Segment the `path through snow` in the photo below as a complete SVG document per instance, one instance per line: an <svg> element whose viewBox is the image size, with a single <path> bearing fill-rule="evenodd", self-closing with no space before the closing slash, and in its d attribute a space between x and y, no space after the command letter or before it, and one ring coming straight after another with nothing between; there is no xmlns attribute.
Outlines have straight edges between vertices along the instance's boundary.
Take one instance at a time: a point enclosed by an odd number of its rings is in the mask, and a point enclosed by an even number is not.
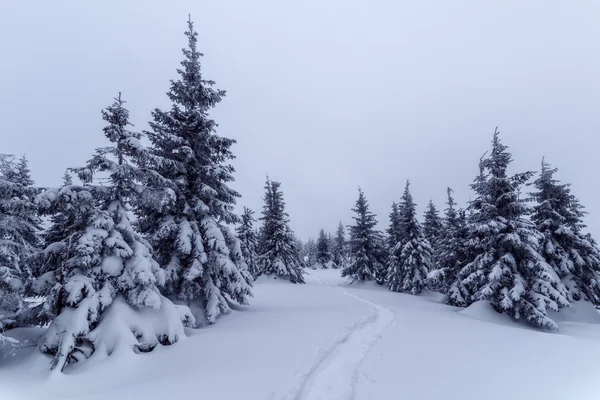
<svg viewBox="0 0 600 400"><path fill-rule="evenodd" d="M373 307L375 312L366 319L354 325L335 343L331 349L318 358L304 380L294 400L350 400L355 398L355 391L358 372L360 366L372 347L380 337L380 335L395 318L393 311L386 307L369 301L342 289L343 293ZM317 277L316 280L320 283L324 283Z"/></svg>

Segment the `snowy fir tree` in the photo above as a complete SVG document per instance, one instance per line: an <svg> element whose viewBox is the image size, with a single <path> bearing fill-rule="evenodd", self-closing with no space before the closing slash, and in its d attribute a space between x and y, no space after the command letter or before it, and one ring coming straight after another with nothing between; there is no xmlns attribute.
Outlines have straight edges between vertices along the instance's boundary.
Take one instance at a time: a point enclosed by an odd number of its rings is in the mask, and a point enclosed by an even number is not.
<svg viewBox="0 0 600 400"><path fill-rule="evenodd" d="M553 177L557 170L552 168L546 161L542 160L540 176L532 183L536 190L530 195L537 203L534 208L531 218L537 229L543 236L540 248L540 252L569 290L570 300L586 300L598 305L600 304L600 252L598 248L589 236L582 234L581 230L584 226L582 220L583 210L577 198L572 195L568 184L562 184Z"/></svg>
<svg viewBox="0 0 600 400"><path fill-rule="evenodd" d="M333 257L330 245L330 240L328 236L323 229L321 229L316 243L316 259L317 265L321 268L329 268L333 265L331 265Z"/></svg>
<svg viewBox="0 0 600 400"><path fill-rule="evenodd" d="M38 215L38 211L33 199L38 190L33 187L29 169L25 157L17 160L12 155L0 155L0 331L25 323L29 316L28 309L24 301L24 294L27 283L31 278L29 260L33 253L42 243L40 235L40 229L41 221Z"/></svg>
<svg viewBox="0 0 600 400"><path fill-rule="evenodd" d="M240 242L242 253L250 274L251 274L255 280L261 273L258 260L258 237L254 227L255 220L253 211L245 206L241 218L241 222L237 229L237 234Z"/></svg>
<svg viewBox="0 0 600 400"><path fill-rule="evenodd" d="M90 356L97 350L109 355L119 344L147 352L159 343L172 344L184 335L183 326L194 322L189 310L177 309L172 303L161 295L157 287L164 284L164 273L153 258L151 247L134 229L130 220L129 201L141 200L148 184L164 183L164 179L150 169L134 166L149 163L155 158L140 142L141 134L129 130L128 112L119 93L114 103L102 111L103 119L108 123L103 132L112 145L98 149L84 168L72 169L84 184L84 188L75 188L69 184L57 190L51 190L41 195L39 201L43 206L58 213L53 219L53 225L46 236L47 247L44 251L44 264L41 277L35 284L40 291L54 281L54 286L46 290L45 311L55 315L39 344L41 351L53 355L52 368L60 371L68 364ZM132 319L153 318L143 323L135 323ZM115 340L113 331L121 332L121 336ZM104 177L94 179L97 173ZM128 328L129 334L122 334Z"/></svg>
<svg viewBox="0 0 600 400"><path fill-rule="evenodd" d="M189 47L183 49L184 59L178 72L179 78L172 81L168 95L172 103L171 109L166 111L157 109L152 112L153 120L149 123L152 130L146 133L152 145L152 153L163 160L156 168L167 183L150 187L151 200L136 208L140 228L153 247L156 259L165 272L165 284L164 293L170 298L185 302L194 308L202 310L207 323L212 324L221 315L230 311L229 300L245 305L251 295L251 277L243 258L235 255L240 246L228 225L238 223L240 219L233 210L239 194L227 185L233 180L234 169L228 162L235 157L230 150L235 140L216 135L217 124L207 114L224 97L225 91L213 89L214 82L202 77L200 60L202 55L197 48L197 34L190 19L186 33ZM164 187L169 188L165 195L156 195L164 192Z"/></svg>
<svg viewBox="0 0 600 400"><path fill-rule="evenodd" d="M316 270L317 261L316 256L317 251L316 242L310 237L304 245L303 258L304 256L305 266Z"/></svg>
<svg viewBox="0 0 600 400"><path fill-rule="evenodd" d="M333 268L344 268L347 262L347 245L345 236L344 227L341 221L340 221L334 238L332 251L333 263Z"/></svg>
<svg viewBox="0 0 600 400"><path fill-rule="evenodd" d="M384 264L382 261L381 240L381 236L379 232L374 229L377 224L376 216L369 210L369 206L363 191L359 187L359 195L355 207L351 209L357 214L353 217L355 224L349 227L350 232L349 251L349 261L346 267L342 269L342 277L347 276L360 281L380 280L381 273L384 268Z"/></svg>
<svg viewBox="0 0 600 400"><path fill-rule="evenodd" d="M297 242L289 226L289 217L285 210L285 204L279 182L270 181L267 177L265 188L264 206L261 219L263 223L260 235L261 240L259 260L263 274L279 278L286 279L293 283L304 283L303 272L303 264L300 258L300 250L297 246Z"/></svg>
<svg viewBox="0 0 600 400"><path fill-rule="evenodd" d="M569 306L568 291L554 270L538 252L541 236L530 221L525 218L528 211L526 204L518 195L520 187L531 177L531 173L523 173L512 176L507 175L507 168L512 158L506 147L501 143L497 129L493 138L491 155L482 161L482 172L476 181L472 186L477 196L470 204L475 214L470 219L469 237L476 237L480 251L475 259L460 270L454 283L450 289L448 300L450 304L465 306L481 300L487 301L498 312L504 313L516 319L527 321L534 325L551 330L557 330L557 324L548 317L548 310L558 311L559 308Z"/></svg>
<svg viewBox="0 0 600 400"><path fill-rule="evenodd" d="M425 286L427 274L431 268L431 262L432 252L430 244L423 235L422 229L416 217L416 206L413 201L409 188L409 182L407 182L399 209L399 217L400 241L392 248L387 265L388 269L387 283L390 290L398 292L405 291L415 295L421 293Z"/></svg>
<svg viewBox="0 0 600 400"><path fill-rule="evenodd" d="M389 218L390 222L387 231L387 247L389 251L395 247L397 243L401 241L402 233L400 227L400 211L397 203L393 201Z"/></svg>
<svg viewBox="0 0 600 400"><path fill-rule="evenodd" d="M442 233L442 222L437 209L431 199L428 204L427 208L424 214L423 231L423 235L429 242L432 248L433 252L434 260L437 256L438 244L439 240Z"/></svg>
<svg viewBox="0 0 600 400"><path fill-rule="evenodd" d="M448 198L442 225L437 245L436 268L428 274L428 287L433 290L439 291L443 293L447 293L451 284L455 281L456 276L458 272L465 264L467 260L466 251L466 242L468 239L466 228L466 218L464 210L457 210L455 201L452 195L453 192L451 188L447 188L447 194Z"/></svg>
<svg viewBox="0 0 600 400"><path fill-rule="evenodd" d="M73 185L72 176L66 171L63 177L63 185L59 187L46 189L35 197L35 201L41 215L49 217L50 226L42 235L44 246L32 256L31 263L33 278L28 286L29 294L44 299L33 311L38 325L44 325L60 314L65 303L67 275L71 267L69 264L71 256L75 251L79 239L85 232L94 214L95 206L93 197L89 190L79 185Z"/></svg>

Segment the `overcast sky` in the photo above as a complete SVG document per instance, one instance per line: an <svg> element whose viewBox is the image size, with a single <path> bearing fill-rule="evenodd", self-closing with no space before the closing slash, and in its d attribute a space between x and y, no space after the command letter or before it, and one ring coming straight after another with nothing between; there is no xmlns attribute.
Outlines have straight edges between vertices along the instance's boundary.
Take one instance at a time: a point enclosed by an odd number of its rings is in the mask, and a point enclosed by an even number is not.
<svg viewBox="0 0 600 400"><path fill-rule="evenodd" d="M96 147L106 145L100 112L120 90L128 103L136 129L146 129L152 108L170 106L165 93L180 61L188 12L198 29L205 78L213 79L228 95L211 114L219 124L219 134L236 139L236 181L233 185L243 196L238 203L261 211L265 174L281 182L294 231L303 239L316 235L320 227L334 231L339 220L349 224L360 184L384 228L392 201L400 198L406 179L410 179L420 214L430 198L442 209L447 185L453 187L461 205L471 197L469 186L478 171L477 160L488 149L495 126L499 126L503 140L514 154L513 172L538 169L542 156L559 169L558 178L570 183L590 213L586 223L600 240L600 194L598 146L600 139L600 1L578 1L318 0L123 1L3 1L0 10L0 99L1 153L26 154L38 185L57 185L65 168L84 164Z"/></svg>

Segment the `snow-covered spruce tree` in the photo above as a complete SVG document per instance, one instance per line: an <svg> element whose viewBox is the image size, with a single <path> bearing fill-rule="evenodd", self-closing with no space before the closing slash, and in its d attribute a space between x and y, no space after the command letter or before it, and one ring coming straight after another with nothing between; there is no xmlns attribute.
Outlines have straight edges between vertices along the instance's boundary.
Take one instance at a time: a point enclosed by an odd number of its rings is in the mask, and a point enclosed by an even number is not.
<svg viewBox="0 0 600 400"><path fill-rule="evenodd" d="M263 223L260 236L261 237L259 261L261 266L261 270L263 274L285 279L293 283L304 283L303 272L303 264L300 258L300 250L297 246L297 242L289 226L289 217L285 210L285 204L279 182L270 181L267 177L265 188L265 204L263 208L262 217L260 218Z"/></svg>
<svg viewBox="0 0 600 400"><path fill-rule="evenodd" d="M330 247L330 241L328 236L323 229L321 229L317 240L316 247L316 259L317 263L320 268L330 268L333 257Z"/></svg>
<svg viewBox="0 0 600 400"><path fill-rule="evenodd" d="M305 266L312 269L316 269L317 262L316 259L316 242L310 237L304 245L304 249L303 253L304 255Z"/></svg>
<svg viewBox="0 0 600 400"><path fill-rule="evenodd" d="M351 209L357 214L353 218L356 222L349 227L350 232L349 251L349 261L346 267L342 271L342 277L348 276L355 280L364 281L379 280L381 271L384 267L381 257L381 234L374 229L377 224L376 215L370 212L368 203L363 191L359 187L359 195L355 207Z"/></svg>
<svg viewBox="0 0 600 400"><path fill-rule="evenodd" d="M465 264L467 260L465 243L468 238L466 230L466 223L464 210L456 210L456 204L452 195L453 192L451 188L447 188L447 193L448 199L442 226L439 237L437 255L435 264L436 268L428 274L427 283L429 288L443 293L447 293L451 285L455 280L457 273Z"/></svg>
<svg viewBox="0 0 600 400"><path fill-rule="evenodd" d="M456 305L467 305L480 300L488 301L497 312L505 313L513 318L527 321L534 325L555 331L558 325L547 316L548 309L557 311L560 307L569 307L568 292L553 269L538 252L540 235L531 222L525 218L528 212L525 202L517 196L520 188L531 176L531 172L523 173L511 177L507 175L507 168L512 158L506 147L501 143L497 129L492 144L491 156L482 161L485 179L477 180L473 186L477 196L471 203L474 214L470 221L469 235L477 238L481 252L475 259L460 270L455 283L450 290L448 301Z"/></svg>
<svg viewBox="0 0 600 400"><path fill-rule="evenodd" d="M340 220L334 239L332 255L333 257L333 268L345 268L347 261L347 246L344 231L344 227Z"/></svg>
<svg viewBox="0 0 600 400"><path fill-rule="evenodd" d="M460 248L464 250L464 266L474 261L477 257L485 252L485 248L483 244L485 240L487 232L476 229L484 223L484 217L482 213L476 212L476 208L473 204L480 204L478 197L474 200L469 200L469 205L466 210L459 210L458 217L460 222L463 246ZM458 273L465 267L460 267L457 272L453 282L449 278L445 284L449 285L447 293L446 302L451 305L459 307L465 307L473 303L472 293L458 279ZM485 192L488 178L488 174L486 170L486 158L487 150L480 159L478 164L479 168L479 173L472 184L470 185L473 192L477 194Z"/></svg>
<svg viewBox="0 0 600 400"><path fill-rule="evenodd" d="M404 291L409 292L414 295L421 293L425 286L427 274L431 268L431 262L432 252L430 244L423 235L422 229L416 217L416 206L413 201L409 188L409 182L407 182L399 209L399 224L401 232L401 240L395 245L390 254L390 258L388 261L388 272L387 281L389 289L397 292Z"/></svg>
<svg viewBox="0 0 600 400"><path fill-rule="evenodd" d="M32 310L36 320L31 324L40 325L46 324L60 314L65 303L67 274L73 268L69 264L71 256L75 253L79 238L85 233L86 229L91 223L96 207L93 197L89 190L79 185L73 185L72 176L66 171L63 177L63 185L59 187L46 189L36 196L34 200L41 215L50 217L50 225L42 235L44 244L40 250L34 253L30 260L33 278L28 286L28 295L37 296L45 300Z"/></svg>
<svg viewBox="0 0 600 400"><path fill-rule="evenodd" d="M424 214L423 231L424 236L429 242L432 248L433 252L433 261L437 258L438 250L438 244L443 227L442 222L437 209L431 199L428 204L427 208Z"/></svg>
<svg viewBox="0 0 600 400"><path fill-rule="evenodd" d="M254 228L254 222L257 222L254 218L254 211L246 207L245 206L241 218L241 222L237 229L237 234L240 242L242 253L249 271L255 280L261 273L258 261L258 239L257 234Z"/></svg>
<svg viewBox="0 0 600 400"><path fill-rule="evenodd" d="M388 252L392 252L391 251L401 239L402 234L400 226L400 210L397 203L393 201L391 211L389 215L389 219L390 223L386 233L387 233L387 244Z"/></svg>
<svg viewBox="0 0 600 400"><path fill-rule="evenodd" d="M28 261L32 254L42 243L40 235L41 222L33 198L39 189L33 187L33 183L25 157L17 160L12 155L0 155L0 332L26 322L30 315L29 310L23 299L26 286L32 276Z"/></svg>
<svg viewBox="0 0 600 400"><path fill-rule="evenodd" d="M41 351L53 355L52 368L61 371L65 365L89 356L98 351L108 355L118 346L136 348L140 351L149 351L158 344L172 344L184 335L183 324L194 324L189 310L176 307L159 293L157 286L164 284L164 273L152 257L150 245L134 230L130 220L129 201L141 201L147 185L152 186L165 181L155 171L135 165L150 165L155 159L140 142L141 134L128 130L129 116L119 93L114 103L101 112L107 124L103 132L112 145L98 149L85 167L72 169L84 184L84 190L67 185L58 190L45 193L40 200L56 207L55 211L64 213L54 218L55 225L50 229L47 241L56 240L46 246L46 265L42 281L55 281L55 285L49 292L47 309L56 314L39 344ZM94 179L95 174L103 175L100 182ZM90 193L94 207L89 207Z"/></svg>
<svg viewBox="0 0 600 400"><path fill-rule="evenodd" d="M570 185L562 184L553 177L557 170L552 168L549 164L542 160L541 172L539 177L532 184L537 190L530 195L537 203L534 208L531 218L537 229L543 236L540 248L540 252L547 262L551 265L562 281L569 290L570 300L585 300L600 305L600 249L581 232L583 225L582 220L583 210L578 200L570 193Z"/></svg>
<svg viewBox="0 0 600 400"><path fill-rule="evenodd" d="M164 292L170 298L185 302L203 311L206 322L212 325L221 314L230 312L229 299L244 305L251 294L251 276L243 259L234 255L240 243L229 230L228 225L238 223L240 218L233 211L238 193L227 186L233 179L234 168L228 162L235 157L230 150L235 140L219 136L214 132L217 125L207 114L221 100L226 92L213 89L214 82L202 78L200 59L202 55L197 48L197 35L192 22L188 20L188 29L185 33L188 39L188 47L183 49L184 59L178 72L180 78L172 81L168 95L173 104L169 111L153 110L153 120L149 123L152 130L146 133L152 145L152 154L165 160L156 170L164 177L172 195L172 200L149 202L136 208L140 228L154 248L155 257L165 272L166 282ZM150 188L155 192L160 192L164 186L159 185Z"/></svg>

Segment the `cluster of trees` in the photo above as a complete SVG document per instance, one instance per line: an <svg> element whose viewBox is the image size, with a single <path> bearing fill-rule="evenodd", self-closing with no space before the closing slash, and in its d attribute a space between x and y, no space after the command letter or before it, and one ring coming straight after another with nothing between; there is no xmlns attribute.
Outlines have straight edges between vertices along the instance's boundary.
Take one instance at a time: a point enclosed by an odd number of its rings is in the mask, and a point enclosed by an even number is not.
<svg viewBox="0 0 600 400"><path fill-rule="evenodd" d="M169 110L154 109L149 131L134 132L121 93L102 113L107 146L96 149L85 166L68 169L59 188L37 188L32 181L26 159L0 155L0 343L10 340L1 332L18 326L49 326L38 343L41 351L51 356L53 368L57 371L100 350L110 354L120 343L142 352L177 342L184 334L184 328L214 323L220 315L229 312L231 303L246 304L252 293L252 282L263 274L303 284L303 268L340 268L342 275L365 281L371 279L393 291L420 294L425 287L444 293L447 304L464 307L483 299L498 311L548 329L558 329L548 314L582 300L600 305L600 251L596 242L583 231L583 208L567 186L554 179L555 170L543 160L540 176L530 184L531 172L507 176L511 156L495 132L490 154L480 160L480 173L471 186L476 196L466 209L457 208L450 188L443 218L431 201L420 224L408 181L400 201L392 204L388 232L382 233L361 189L347 240L341 222L333 236L322 229L317 240L302 244L291 230L280 183L267 178L260 227L255 229L254 212L245 207L240 218L233 209L240 194L229 187L233 174L231 147L236 141L218 135L208 112L222 100L226 92L214 88L214 82L203 78L194 24L189 20L184 58L167 94L172 103ZM521 190L527 183L535 188L528 198L521 198Z"/></svg>
<svg viewBox="0 0 600 400"><path fill-rule="evenodd" d="M268 177L265 186L264 204L261 219L263 225L256 231L254 227L255 220L253 211L245 207L242 217L242 222L237 231L240 241L242 254L254 279L262 275L285 279L293 283L304 283L304 266L301 255L301 245L289 226L289 216L285 211L285 203L279 182L271 181Z"/></svg>
<svg viewBox="0 0 600 400"><path fill-rule="evenodd" d="M359 190L359 196L355 208L355 223L350 227L349 260L341 275L360 280L374 280L393 291L420 294L425 287L444 293L446 303L464 308L478 301L487 301L497 311L549 330L558 328L547 312L567 307L580 300L600 305L600 249L592 237L583 232L585 211L579 201L571 192L568 184L562 184L553 177L556 172L544 159L538 178L530 182L535 173L529 172L509 176L506 171L513 158L495 131L490 152L480 159L480 172L471 186L475 196L465 209L457 207L449 187L446 207L442 218L431 201L425 212L423 224L418 221L408 181L400 202L393 203L386 237L376 229L376 216L370 212L363 192ZM520 195L525 185L534 187L528 197Z"/></svg>
<svg viewBox="0 0 600 400"><path fill-rule="evenodd" d="M306 243L302 245L302 258L306 267L313 269L325 269L330 268L337 269L344 268L348 259L348 250L343 223L340 222L334 237L323 229L320 230L316 243L313 239L309 239Z"/></svg>
<svg viewBox="0 0 600 400"><path fill-rule="evenodd" d="M68 169L61 187L43 189L34 187L26 160L3 155L0 161L0 331L24 325L47 325L48 329L38 343L41 351L51 356L53 369L60 371L67 365L101 351L110 354L116 346L125 345L143 353L159 345L173 344L184 335L184 328L214 323L220 315L229 312L231 302L245 304L251 295L252 275L245 260L254 267L256 260L243 253L241 242L231 229L234 224L248 225L248 213L241 220L233 211L238 193L229 187L234 170L230 163L234 141L216 134L216 124L207 114L226 94L213 88L214 82L202 78L196 31L189 20L187 33L188 43L177 79L172 81L168 95L173 105L168 110L154 109L148 132L133 132L121 93L102 113L107 146L97 149L84 167ZM280 259L286 260L286 250L277 247L262 257L274 256L268 268L281 268ZM276 185L272 183L272 210L278 213ZM150 146L143 145L143 137L149 139ZM79 179L80 183L73 183L73 175ZM271 214L264 217L271 222ZM241 237L247 242L253 238Z"/></svg>

